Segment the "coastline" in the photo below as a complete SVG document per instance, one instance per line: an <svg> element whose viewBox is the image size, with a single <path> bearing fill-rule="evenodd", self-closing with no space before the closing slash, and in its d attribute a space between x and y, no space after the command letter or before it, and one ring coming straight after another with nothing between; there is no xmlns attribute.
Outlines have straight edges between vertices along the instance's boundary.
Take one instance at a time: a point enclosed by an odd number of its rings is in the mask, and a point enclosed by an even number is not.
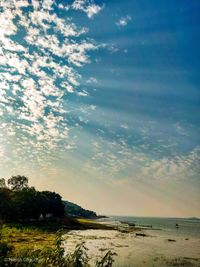
<svg viewBox="0 0 200 267"><path fill-rule="evenodd" d="M67 253L74 249L76 245L84 242L86 247L88 248L88 256L92 259L90 263L92 265L94 261L103 255L106 251L110 250L118 254L115 257L114 267L140 267L142 266L147 267L152 266L157 267L164 266L162 267L173 266L200 266L200 239L198 238L181 235L175 235L166 231L162 230L132 227L127 224L114 221L116 222L98 222L98 224L108 224L110 227L113 226L113 230L99 229L77 230L70 231L65 235L66 241L64 243L64 247Z"/></svg>
<svg viewBox="0 0 200 267"><path fill-rule="evenodd" d="M176 266L195 267L200 266L200 239L199 235L190 235L180 231L171 231L164 229L159 230L156 228L133 226L133 223L127 223L123 221L109 219L109 221L92 220L81 218L67 219L58 223L42 222L36 226L30 225L18 225L12 225L2 225L2 241L6 241L9 245L14 245L14 253L11 257L26 248L35 251L39 249L43 249L47 246L54 251L55 247L54 241L56 237L58 229L62 230L62 246L65 252L65 255L69 255L75 251L76 245L83 244L87 248L86 252L88 256L90 266L95 266L96 261L103 258L109 250L115 254L113 267L161 267Z"/></svg>

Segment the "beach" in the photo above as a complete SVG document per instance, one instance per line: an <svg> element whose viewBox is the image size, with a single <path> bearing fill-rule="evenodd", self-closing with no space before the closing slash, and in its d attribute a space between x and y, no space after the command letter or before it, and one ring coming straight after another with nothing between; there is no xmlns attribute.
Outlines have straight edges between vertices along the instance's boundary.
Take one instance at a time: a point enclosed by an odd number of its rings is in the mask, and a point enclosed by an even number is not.
<svg viewBox="0 0 200 267"><path fill-rule="evenodd" d="M113 265L115 267L140 267L142 266L147 267L152 266L156 267L179 266L200 266L200 240L198 236L191 236L168 231L160 229L161 230L145 229L138 229L127 231L129 226L124 224L119 224L119 230L88 230L70 231L65 237L66 240L64 245L67 254L74 249L76 245L85 242L85 245L88 249L87 253L91 259L90 262L91 266L95 266L95 262L98 258L103 256L109 250L116 253L114 257L115 261Z"/></svg>

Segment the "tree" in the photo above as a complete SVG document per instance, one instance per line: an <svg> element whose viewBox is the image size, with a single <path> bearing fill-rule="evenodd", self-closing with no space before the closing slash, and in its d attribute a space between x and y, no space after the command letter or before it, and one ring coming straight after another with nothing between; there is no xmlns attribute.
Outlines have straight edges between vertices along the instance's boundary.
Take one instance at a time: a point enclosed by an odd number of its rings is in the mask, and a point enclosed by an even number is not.
<svg viewBox="0 0 200 267"><path fill-rule="evenodd" d="M38 200L38 204L40 208L41 212L41 213L44 217L45 218L47 214L51 214L55 217L60 217L64 216L64 206L62 202L62 199L60 195L54 192L48 191L41 191L43 192L39 192Z"/></svg>
<svg viewBox="0 0 200 267"><path fill-rule="evenodd" d="M8 220L12 219L14 212L13 204L11 198L11 191L7 188L0 188L0 219L4 220Z"/></svg>
<svg viewBox="0 0 200 267"><path fill-rule="evenodd" d="M26 176L16 175L18 176L13 176L9 179L8 180L8 185L10 186L11 190L15 191L19 191L25 188L28 188L28 178Z"/></svg>
<svg viewBox="0 0 200 267"><path fill-rule="evenodd" d="M31 219L38 219L40 214L41 214L39 211L40 207L37 206L37 192L34 188L30 187L32 188L25 188L21 190L17 191L12 191L12 203L14 204L15 210L15 219L18 220L28 221Z"/></svg>
<svg viewBox="0 0 200 267"><path fill-rule="evenodd" d="M6 188L6 182L4 178L0 178L0 188Z"/></svg>
<svg viewBox="0 0 200 267"><path fill-rule="evenodd" d="M25 176L18 175L16 176L12 176L8 181L9 188L5 186L5 179L0 179L2 187L0 187L0 220L11 221L29 221L33 219L38 220L41 214L42 214L45 219L47 214L51 214L55 218L64 216L64 207L61 196L55 192L47 191L42 192L38 191L33 187L28 187L28 178Z"/></svg>

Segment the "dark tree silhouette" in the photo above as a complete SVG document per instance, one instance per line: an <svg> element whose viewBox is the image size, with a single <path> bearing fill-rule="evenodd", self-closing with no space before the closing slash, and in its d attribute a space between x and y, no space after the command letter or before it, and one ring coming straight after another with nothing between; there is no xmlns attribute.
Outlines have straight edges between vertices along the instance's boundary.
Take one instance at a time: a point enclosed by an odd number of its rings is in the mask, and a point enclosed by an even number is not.
<svg viewBox="0 0 200 267"><path fill-rule="evenodd" d="M0 188L0 219L5 220L11 220L13 217L14 208L13 205L11 198L11 193L9 189L7 188Z"/></svg>
<svg viewBox="0 0 200 267"><path fill-rule="evenodd" d="M0 188L6 188L6 182L4 178L0 178Z"/></svg>
<svg viewBox="0 0 200 267"><path fill-rule="evenodd" d="M64 206L62 202L62 199L60 195L54 192L48 191L41 191L43 192L38 191L33 187L28 187L28 177L17 175L19 176L12 176L8 181L10 188L5 187L0 187L0 219L7 221L21 221L38 220L41 214L45 219L47 214L51 214L52 217L56 218L64 216ZM5 182L6 181L2 181L2 185L4 186Z"/></svg>
<svg viewBox="0 0 200 267"><path fill-rule="evenodd" d="M8 180L8 185L10 186L11 190L17 191L21 190L25 188L28 188L28 178L26 176L16 175L18 176L13 176L9 179Z"/></svg>
<svg viewBox="0 0 200 267"><path fill-rule="evenodd" d="M41 213L43 216L45 218L47 214L50 214L55 217L62 217L64 214L64 206L62 202L62 199L60 195L54 192L48 191L41 191L43 192L39 192L38 201L38 205L39 205L42 212Z"/></svg>

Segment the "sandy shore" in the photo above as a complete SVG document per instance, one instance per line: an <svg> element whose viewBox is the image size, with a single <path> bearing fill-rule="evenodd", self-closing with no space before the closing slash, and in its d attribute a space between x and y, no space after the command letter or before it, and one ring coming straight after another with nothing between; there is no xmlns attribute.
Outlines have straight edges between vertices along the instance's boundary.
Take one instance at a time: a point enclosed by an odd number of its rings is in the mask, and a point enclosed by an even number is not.
<svg viewBox="0 0 200 267"><path fill-rule="evenodd" d="M70 231L66 236L65 248L67 253L73 250L77 244L85 241L85 245L88 249L88 254L91 259L90 263L93 267L96 259L101 256L105 255L106 251L111 250L116 253L114 267L147 267L183 266L187 267L194 266L200 266L200 240L199 238L184 236L176 236L161 230L142 230L140 233L146 234L146 236L136 236L136 232L125 233L115 230L83 230L79 231Z"/></svg>

